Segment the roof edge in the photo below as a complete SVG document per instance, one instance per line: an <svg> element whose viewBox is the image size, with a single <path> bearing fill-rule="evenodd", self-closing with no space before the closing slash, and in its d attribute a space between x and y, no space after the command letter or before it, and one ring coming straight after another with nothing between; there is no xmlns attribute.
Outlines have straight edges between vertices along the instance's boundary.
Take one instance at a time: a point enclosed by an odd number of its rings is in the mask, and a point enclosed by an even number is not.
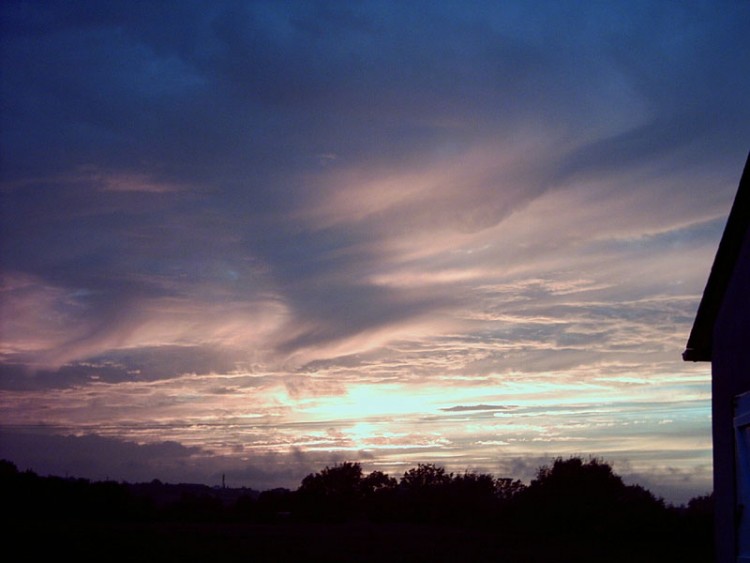
<svg viewBox="0 0 750 563"><path fill-rule="evenodd" d="M733 274L746 235L750 226L750 152L748 155L732 207L730 211L698 309L696 316L685 350L682 355L684 361L711 361L713 353L713 329L723 302L724 296Z"/></svg>

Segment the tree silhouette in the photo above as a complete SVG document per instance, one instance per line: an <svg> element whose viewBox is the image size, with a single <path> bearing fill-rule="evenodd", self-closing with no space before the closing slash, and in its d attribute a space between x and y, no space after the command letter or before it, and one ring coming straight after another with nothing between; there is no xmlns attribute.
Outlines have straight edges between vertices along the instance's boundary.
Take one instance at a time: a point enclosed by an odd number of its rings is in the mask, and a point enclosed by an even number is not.
<svg viewBox="0 0 750 563"><path fill-rule="evenodd" d="M444 468L433 464L424 464L420 463L416 467L405 472L401 480L401 486L406 490L412 492L421 491L436 490L450 482L452 478L452 474L447 474Z"/></svg>
<svg viewBox="0 0 750 563"><path fill-rule="evenodd" d="M331 520L340 520L351 516L360 509L363 496L362 481L362 469L359 463L344 462L324 469L320 472L308 475L303 480L297 492L299 505L303 513L309 517Z"/></svg>
<svg viewBox="0 0 750 563"><path fill-rule="evenodd" d="M648 491L637 485L628 486L613 471L610 465L594 458L585 461L577 457L567 459L557 458L551 466L544 466L540 468L535 479L517 498L518 522L530 529L535 529L546 536L587 539L585 541L625 541L635 536L642 540L656 536L666 525L667 515L663 501L657 499Z"/></svg>
<svg viewBox="0 0 750 563"><path fill-rule="evenodd" d="M402 501L404 505L402 511L403 515L412 520L421 521L437 521L446 520L451 516L449 506L449 492L448 488L453 478L452 474L448 474L443 467L432 464L421 464L405 472L400 482L400 489L402 493Z"/></svg>
<svg viewBox="0 0 750 563"><path fill-rule="evenodd" d="M495 494L496 488L496 482L494 476L487 474L480 474L468 471L463 474L453 476L447 487L446 504L445 508L450 520L472 524L487 523L493 521L498 504L498 500Z"/></svg>
<svg viewBox="0 0 750 563"><path fill-rule="evenodd" d="M94 553L100 560L110 555L114 541L127 559L135 559L147 549L170 560L239 560L251 553L253 560L420 560L628 562L680 561L694 563L711 561L712 496L696 497L685 507L669 507L643 487L625 484L608 464L595 459L559 459L541 468L528 488L514 479L496 479L491 475L472 472L453 474L434 464L422 464L404 474L400 482L377 470L365 476L359 463L343 463L306 476L298 490L276 489L255 494L250 490L236 490L235 497L203 485L170 485L156 481L136 485L55 477L40 477L30 471L19 472L13 464L0 461L0 487L7 535L17 548L27 549L46 537L46 544L66 545L70 553L85 545L85 560ZM386 526L366 524L365 517L378 522L399 522ZM318 521L308 528L298 518Z"/></svg>
<svg viewBox="0 0 750 563"><path fill-rule="evenodd" d="M526 487L520 480L509 478L497 478L495 481L495 497L502 503L510 501L517 495L523 491Z"/></svg>
<svg viewBox="0 0 750 563"><path fill-rule="evenodd" d="M374 471L362 479L361 483L361 487L366 497L368 497L382 492L395 490L398 484L397 480L380 471Z"/></svg>
<svg viewBox="0 0 750 563"><path fill-rule="evenodd" d="M383 548L389 544L407 548L407 560L423 560L425 546L433 546L433 560L589 561L662 561L703 562L712 560L712 496L696 497L684 507L667 506L642 486L625 484L609 465L597 459L560 458L541 468L528 488L518 481L470 471L453 475L435 464L421 464L403 474L400 482L378 470L364 476L360 464L346 462L306 476L298 490L275 489L255 494L250 490L238 490L230 497L227 490L188 484L91 482L83 479L38 476L31 471L19 472L13 464L0 462L0 494L6 519L39 536L75 525L84 533L96 522L96 530L111 530L105 538L122 537L122 530L138 530L137 522L145 522L144 531L160 529L228 532L225 526L240 521L253 523L257 540L266 541L265 553L273 560L285 559L274 541L261 538L274 537L314 550L308 539L322 537L315 553L309 554L308 560L339 560L331 553L322 553L323 546L337 546L360 560L393 560L395 552ZM196 546L224 542L181 536L174 543L184 546L185 559L190 561ZM100 540L101 554L109 553L109 539ZM369 522L398 522L397 526L368 526ZM154 534L141 536L142 545L150 545ZM306 529L303 520L314 520L318 524ZM292 549L296 561L308 556ZM338 523L355 521L356 525L341 527ZM175 546L164 544L165 553Z"/></svg>

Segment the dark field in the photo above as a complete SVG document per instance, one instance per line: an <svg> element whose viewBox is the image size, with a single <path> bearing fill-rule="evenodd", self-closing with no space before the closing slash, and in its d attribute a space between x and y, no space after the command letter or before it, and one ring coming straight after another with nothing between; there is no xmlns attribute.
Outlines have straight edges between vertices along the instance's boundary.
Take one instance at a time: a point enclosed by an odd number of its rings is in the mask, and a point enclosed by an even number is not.
<svg viewBox="0 0 750 563"><path fill-rule="evenodd" d="M636 537L626 544L616 545L594 539L587 545L559 538L555 540L505 535L494 530L432 525L408 524L344 523L336 524L300 523L255 524L123 523L25 522L6 525L5 553L17 553L5 561L32 562L70 558L74 561L257 562L294 561L367 562L482 562L657 562L708 562L712 560L710 550L690 543L690 537L679 544L673 541L642 543Z"/></svg>

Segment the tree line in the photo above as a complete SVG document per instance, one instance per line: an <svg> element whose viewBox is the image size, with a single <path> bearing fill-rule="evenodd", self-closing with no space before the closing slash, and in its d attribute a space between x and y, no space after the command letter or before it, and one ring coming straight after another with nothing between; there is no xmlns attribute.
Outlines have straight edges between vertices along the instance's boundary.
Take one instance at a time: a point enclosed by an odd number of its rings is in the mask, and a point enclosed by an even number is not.
<svg viewBox="0 0 750 563"><path fill-rule="evenodd" d="M343 462L307 475L296 490L276 489L260 492L249 489L227 489L197 485L171 485L158 482L135 484L54 477L41 477L30 471L20 471L10 461L0 461L0 494L6 514L18 518L49 520L66 519L109 521L278 522L284 521L322 523L361 522L393 522L485 527L495 526L519 535L531 529L544 532L545 537L568 536L583 532L604 539L688 536L707 545L711 542L712 496L696 497L684 506L674 507L639 485L626 485L609 464L594 458L587 460L573 457L567 459L559 458L539 468L535 478L527 485L518 480L474 472L452 473L435 464L419 464L397 479L380 471L365 473L359 463Z"/></svg>

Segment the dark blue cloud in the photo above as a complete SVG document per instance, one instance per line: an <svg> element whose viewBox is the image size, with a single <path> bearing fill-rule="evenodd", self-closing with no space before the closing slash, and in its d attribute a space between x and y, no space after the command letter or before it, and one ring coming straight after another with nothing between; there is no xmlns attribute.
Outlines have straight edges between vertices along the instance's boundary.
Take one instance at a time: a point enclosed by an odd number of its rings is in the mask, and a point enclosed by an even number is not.
<svg viewBox="0 0 750 563"><path fill-rule="evenodd" d="M161 471L167 471L179 479L179 466L185 466L191 456L201 452L201 448L189 447L173 442L154 443L145 445L92 435L76 436L55 435L54 429L0 429L0 458L12 460L21 470L30 469L43 475L81 477L102 480L106 479L138 481L151 481ZM190 471L185 468L183 475ZM206 480L206 476L201 476L201 480Z"/></svg>

